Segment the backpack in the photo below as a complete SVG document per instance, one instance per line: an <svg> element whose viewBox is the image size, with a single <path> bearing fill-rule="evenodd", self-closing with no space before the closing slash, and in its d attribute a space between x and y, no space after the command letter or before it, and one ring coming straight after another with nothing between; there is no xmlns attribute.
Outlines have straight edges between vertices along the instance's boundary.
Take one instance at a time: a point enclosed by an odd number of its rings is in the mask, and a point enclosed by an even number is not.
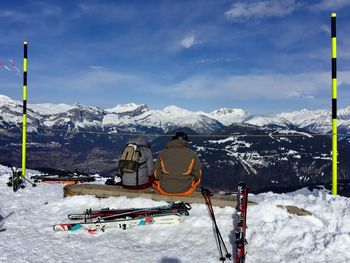
<svg viewBox="0 0 350 263"><path fill-rule="evenodd" d="M130 173L137 172L139 167L143 163L139 163L141 156L140 146L130 143L128 144L127 144L122 153L120 157L118 162L118 166L121 172L124 173Z"/></svg>

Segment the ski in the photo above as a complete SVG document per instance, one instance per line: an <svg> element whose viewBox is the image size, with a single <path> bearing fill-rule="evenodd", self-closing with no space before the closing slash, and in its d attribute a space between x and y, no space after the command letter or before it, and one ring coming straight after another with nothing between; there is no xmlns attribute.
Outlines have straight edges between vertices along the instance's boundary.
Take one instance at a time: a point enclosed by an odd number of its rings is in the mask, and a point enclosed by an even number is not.
<svg viewBox="0 0 350 263"><path fill-rule="evenodd" d="M54 231L74 231L80 229L86 229L89 233L104 232L108 228L119 228L124 230L136 226L140 226L154 224L174 224L181 223L182 219L180 215L172 214L167 214L169 215L148 216L142 218L132 219L103 220L99 220L91 222L68 223L62 224L57 224L53 226Z"/></svg>
<svg viewBox="0 0 350 263"><path fill-rule="evenodd" d="M121 213L101 216L90 218L84 218L85 222L90 220L91 221L98 219L109 220L119 219L132 218L138 218L147 217L160 216L173 214L183 216L188 216L189 212L186 210L180 210L173 209L169 210L158 210L138 211L134 211Z"/></svg>
<svg viewBox="0 0 350 263"><path fill-rule="evenodd" d="M68 176L50 175L34 175L36 176L31 176L31 180L32 179L35 181L73 181L90 182L94 182L95 180L95 178L94 177L84 176Z"/></svg>
<svg viewBox="0 0 350 263"><path fill-rule="evenodd" d="M190 204L182 202L177 203L172 203L167 205L161 206L152 207L144 208L120 209L114 209L106 208L98 210L87 209L84 213L73 214L69 214L68 217L71 220L88 220L98 218L104 218L108 217L113 218L134 217L138 217L144 215L150 215L148 216L155 215L165 213L173 212L174 213L178 213L182 215L188 215L188 212L191 208Z"/></svg>
<svg viewBox="0 0 350 263"><path fill-rule="evenodd" d="M247 226L246 225L247 212L248 192L248 188L247 186L244 182L240 182L238 186L237 199L237 208L236 206L237 214L237 226L235 231L236 241L236 263L244 263L245 261L246 247L247 240L246 242L246 230Z"/></svg>

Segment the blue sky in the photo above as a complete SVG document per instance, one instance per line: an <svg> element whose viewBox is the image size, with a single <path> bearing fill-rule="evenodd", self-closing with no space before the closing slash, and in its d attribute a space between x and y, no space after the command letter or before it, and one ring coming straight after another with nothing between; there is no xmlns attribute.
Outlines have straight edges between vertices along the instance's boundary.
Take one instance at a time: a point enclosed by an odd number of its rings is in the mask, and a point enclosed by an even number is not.
<svg viewBox="0 0 350 263"><path fill-rule="evenodd" d="M28 103L78 103L106 108L122 103L134 102L147 104L151 108L162 108L170 104L192 110L210 111L221 107L240 108L252 113L265 113L309 109L330 109L331 84L330 61L330 12L337 12L338 70L338 107L350 106L350 0L323 1L273 0L251 1L216 0L207 1L203 0L91 1L36 1L0 0L0 59L12 72L0 66L0 93L18 100L22 99L22 80L11 65L11 59L22 71L23 41L29 41L28 62Z"/></svg>

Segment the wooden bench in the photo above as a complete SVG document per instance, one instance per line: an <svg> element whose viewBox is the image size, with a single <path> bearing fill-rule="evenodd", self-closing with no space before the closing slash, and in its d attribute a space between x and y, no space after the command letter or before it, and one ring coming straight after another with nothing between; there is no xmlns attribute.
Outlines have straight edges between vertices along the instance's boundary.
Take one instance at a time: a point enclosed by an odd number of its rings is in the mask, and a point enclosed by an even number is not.
<svg viewBox="0 0 350 263"><path fill-rule="evenodd" d="M156 191L154 189L132 190L125 189L120 186L105 185L99 184L78 184L76 185L66 185L64 188L64 196L85 195L93 195L97 197L104 198L112 196L125 196L129 198L134 198L141 197L150 199L158 201L162 201L171 202L181 201L189 203L205 203L205 200L200 192L195 192L189 196L169 196L161 195ZM235 195L225 195L215 194L211 197L212 205L222 207L228 206L235 207L237 202ZM248 205L256 204L250 200Z"/></svg>
<svg viewBox="0 0 350 263"><path fill-rule="evenodd" d="M195 192L189 196L170 196L160 195L158 192L151 188L142 190L131 190L125 189L120 186L115 186L99 184L77 184L73 185L67 185L63 188L65 197L69 196L80 195L93 195L100 198L106 198L112 196L125 196L129 198L136 198L141 197L158 201L172 202L181 201L188 203L200 203L205 204L205 200L200 192ZM226 207L224 206L236 207L237 202L236 195L227 195L215 194L211 198L212 204L213 206ZM278 208L286 209L288 213L300 216L312 215L310 212L298 207L289 205L284 206L280 205L277 205ZM252 205L256 205L256 202L248 200L248 206Z"/></svg>

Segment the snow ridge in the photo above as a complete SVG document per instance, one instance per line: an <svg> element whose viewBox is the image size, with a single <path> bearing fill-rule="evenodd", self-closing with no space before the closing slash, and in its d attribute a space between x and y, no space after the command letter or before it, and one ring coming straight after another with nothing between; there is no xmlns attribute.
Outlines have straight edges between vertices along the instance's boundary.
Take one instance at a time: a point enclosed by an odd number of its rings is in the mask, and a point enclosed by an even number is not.
<svg viewBox="0 0 350 263"><path fill-rule="evenodd" d="M100 129L123 126L131 128L139 126L160 128L166 131L178 127L187 127L199 132L213 132L218 130L225 126L229 126L233 124L247 124L261 127L268 126L278 127L284 129L293 129L298 128L305 129L309 132L322 133L328 133L331 129L331 119L329 110L309 110L305 109L298 111L264 115L253 115L241 109L229 108L223 108L207 113L202 111L194 112L173 105L160 109L150 109L144 104L129 103L127 104L119 104L114 107L103 110L96 107L92 107L79 104L70 105L64 104L43 103L41 104L29 104L28 109L29 113L28 116L43 122L44 126L51 127L69 123L74 126L74 122L81 128L95 127ZM21 120L20 116L21 112L22 103L4 95L0 95L0 111L2 118L0 122L5 123L19 124ZM350 107L338 110L338 123L340 130L344 132L350 130Z"/></svg>

